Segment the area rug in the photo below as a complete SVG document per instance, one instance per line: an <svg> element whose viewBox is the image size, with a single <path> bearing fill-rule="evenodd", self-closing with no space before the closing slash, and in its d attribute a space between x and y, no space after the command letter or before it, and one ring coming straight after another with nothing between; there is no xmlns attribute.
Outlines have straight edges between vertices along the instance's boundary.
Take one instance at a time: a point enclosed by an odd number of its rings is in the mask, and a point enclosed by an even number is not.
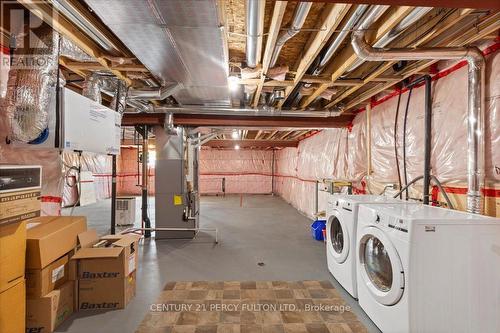
<svg viewBox="0 0 500 333"><path fill-rule="evenodd" d="M136 332L141 333L300 333L349 333L368 332L360 322L329 281L301 281L297 282L279 281L227 281L223 282L197 281L195 282L171 282L166 285L156 303L151 304L149 311Z"/></svg>

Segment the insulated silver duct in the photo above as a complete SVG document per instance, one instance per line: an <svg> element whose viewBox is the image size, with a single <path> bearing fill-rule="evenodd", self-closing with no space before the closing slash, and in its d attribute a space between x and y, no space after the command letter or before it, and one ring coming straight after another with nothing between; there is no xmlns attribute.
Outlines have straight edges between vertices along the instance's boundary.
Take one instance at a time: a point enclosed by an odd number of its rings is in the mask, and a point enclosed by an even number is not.
<svg viewBox="0 0 500 333"><path fill-rule="evenodd" d="M96 73L92 73L86 77L84 82L83 84L82 95L100 104L102 104L101 90L101 84L102 84L100 75Z"/></svg>
<svg viewBox="0 0 500 333"><path fill-rule="evenodd" d="M47 129L50 116L55 110L55 105L58 71L58 56L59 34L48 25L44 23L37 28L24 27L24 30L14 39L21 42L14 50L11 67L9 74L6 101L6 112L11 128L10 139L25 143L35 141L42 138ZM36 36L36 38L29 38L25 36Z"/></svg>
<svg viewBox="0 0 500 333"><path fill-rule="evenodd" d="M60 52L60 56L64 56L69 58L75 61L86 62L94 62L97 60L86 53L79 47L69 39L62 36L61 35Z"/></svg>
<svg viewBox="0 0 500 333"><path fill-rule="evenodd" d="M121 114L125 112L126 106L127 86L125 82L122 80L116 78L115 81L115 86L116 86L112 100L110 106L110 108L120 113Z"/></svg>
<svg viewBox="0 0 500 333"><path fill-rule="evenodd" d="M356 55L364 60L373 61L427 60L452 59L456 60L465 59L468 63L468 105L467 128L468 147L467 174L468 183L467 202L467 210L472 213L482 214L484 209L484 201L482 195L482 190L484 186L484 119L485 115L484 104L485 62L481 51L476 47L449 47L406 49L396 48L392 49L374 48L365 41L365 30L369 28L374 21L373 17L368 16L363 22L358 30L353 32L351 42Z"/></svg>
<svg viewBox="0 0 500 333"><path fill-rule="evenodd" d="M246 58L247 66L251 68L255 68L260 60L260 53L262 41L261 28L263 20L265 1L257 0L246 0L246 7L247 8L246 15L246 32L247 36L246 41Z"/></svg>
<svg viewBox="0 0 500 333"><path fill-rule="evenodd" d="M301 2L297 5L291 25L288 29L279 34L271 59L270 64L271 68L275 66L282 48L286 42L300 32L300 30L304 24L304 23L312 5L312 2Z"/></svg>
<svg viewBox="0 0 500 333"><path fill-rule="evenodd" d="M404 31L410 26L416 22L428 13L434 8L430 7L416 7L392 29L386 34L377 41L373 46L377 48L385 47L400 35ZM357 59L346 71L347 73L354 70L365 62L361 59Z"/></svg>
<svg viewBox="0 0 500 333"><path fill-rule="evenodd" d="M136 99L145 100L163 100L179 91L184 86L180 83L174 83L167 86L162 87L158 88L147 88L129 89L127 97L128 100L138 100Z"/></svg>

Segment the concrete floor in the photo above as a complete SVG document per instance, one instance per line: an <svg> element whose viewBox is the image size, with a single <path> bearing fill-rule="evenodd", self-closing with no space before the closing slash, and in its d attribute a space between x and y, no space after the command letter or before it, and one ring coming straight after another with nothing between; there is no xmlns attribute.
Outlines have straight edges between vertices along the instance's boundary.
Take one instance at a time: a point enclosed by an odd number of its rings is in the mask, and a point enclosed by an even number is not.
<svg viewBox="0 0 500 333"><path fill-rule="evenodd" d="M202 197L200 226L209 228L218 227L220 237L219 244L215 246L213 234L201 233L193 240L144 240L140 249L139 266L137 272L137 295L126 309L106 312L82 311L75 314L58 328L56 332L86 333L91 332L134 332L166 283L170 281L223 280L287 280L291 281L306 280L330 280L370 332L380 332L360 308L356 301L349 296L327 271L324 243L313 240L310 235L310 220L280 198L266 195L245 196L241 208L239 196L215 197ZM76 207L72 215L87 215L89 228L96 228L101 235L109 232L110 202L106 200L86 207ZM150 199L150 216L154 224L154 200ZM137 214L140 214L140 203L137 199ZM65 209L63 214L68 214L70 209ZM261 261L265 266L258 266Z"/></svg>

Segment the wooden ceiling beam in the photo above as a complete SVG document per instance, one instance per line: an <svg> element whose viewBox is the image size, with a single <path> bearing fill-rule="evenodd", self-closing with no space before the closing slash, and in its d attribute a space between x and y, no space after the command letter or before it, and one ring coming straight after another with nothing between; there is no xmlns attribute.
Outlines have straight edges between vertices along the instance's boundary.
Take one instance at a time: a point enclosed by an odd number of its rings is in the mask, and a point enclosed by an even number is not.
<svg viewBox="0 0 500 333"><path fill-rule="evenodd" d="M408 36L397 44L401 47L408 45L411 47L417 47L423 45L430 40L446 32L455 25L469 15L473 11L470 9L457 11L457 14L446 20L434 29L433 31L413 42L408 41L409 38L414 38L414 36ZM364 79L365 83L373 81L379 77L390 68L396 62L392 61L385 63L372 73L368 77ZM325 107L331 107L339 103L343 100L357 91L361 87L352 87L338 96ZM404 79L400 76L400 80L390 82L393 84Z"/></svg>
<svg viewBox="0 0 500 333"><path fill-rule="evenodd" d="M344 2L355 4L389 5L396 6L404 5L411 6L435 7L444 8L466 8L489 9L500 9L500 3L496 0L344 0ZM308 0L315 2L337 2L337 0Z"/></svg>
<svg viewBox="0 0 500 333"><path fill-rule="evenodd" d="M500 11L491 15L477 26L474 30L465 35L460 36L448 44L448 46L457 46L471 43L481 39L485 36L490 34L494 31L498 31L500 28ZM395 83L385 83L377 86L364 92L346 104L345 111L363 103L375 95L391 87ZM426 60L412 63L402 76L401 80L420 72L426 69L433 63L437 62L437 60L428 61Z"/></svg>
<svg viewBox="0 0 500 333"><path fill-rule="evenodd" d="M339 53L324 71L331 74L331 81L335 81L358 59L354 52L350 43L342 50ZM389 9L387 13L384 15L387 19L381 22L376 29L370 42L374 42L378 40L387 33L403 19L414 7L402 6ZM329 86L326 84L322 84L313 94L303 100L300 105L302 109L308 106L326 90Z"/></svg>
<svg viewBox="0 0 500 333"><path fill-rule="evenodd" d="M241 148L250 148L254 147L257 148L280 147L298 147L298 141L290 140L211 140L206 143L202 146L205 146L215 148L234 148L237 144Z"/></svg>
<svg viewBox="0 0 500 333"><path fill-rule="evenodd" d="M257 87L254 96L253 107L257 107L259 102L262 89L264 85L265 76L269 68L272 56L276 43L280 30L282 21L287 5L287 1L276 1L274 5L273 13L265 47L263 59L261 76L257 84Z"/></svg>
<svg viewBox="0 0 500 333"><path fill-rule="evenodd" d="M97 62L84 62L74 61L63 56L62 57L64 60L65 65L69 68L80 70L107 70L107 68L101 64ZM115 70L125 72L150 72L143 65L131 64L124 64L122 65L110 65Z"/></svg>
<svg viewBox="0 0 500 333"><path fill-rule="evenodd" d="M280 109L295 87L301 80L303 76L326 44L350 9L351 5L345 4L334 4L332 5L328 5L323 11L320 27L322 28L310 38L305 48L305 52L298 66L294 80L294 85L290 86L285 89L285 98L277 104Z"/></svg>
<svg viewBox="0 0 500 333"><path fill-rule="evenodd" d="M112 67L111 61L105 58L103 50L92 40L75 27L72 23L63 16L53 10L55 9L48 4L49 3L27 0L19 0L17 1L39 18L52 27L52 28L72 41L86 53L94 58L103 66L110 71L121 80L125 81L127 85L131 85L132 81L122 72L114 69ZM57 17L53 17L54 13L56 13Z"/></svg>

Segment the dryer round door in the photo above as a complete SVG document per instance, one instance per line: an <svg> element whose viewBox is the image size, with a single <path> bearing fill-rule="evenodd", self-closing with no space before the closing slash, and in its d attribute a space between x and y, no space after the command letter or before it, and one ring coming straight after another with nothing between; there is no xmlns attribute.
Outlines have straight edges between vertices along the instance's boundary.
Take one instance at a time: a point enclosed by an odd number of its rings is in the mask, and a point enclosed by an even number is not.
<svg viewBox="0 0 500 333"><path fill-rule="evenodd" d="M350 239L348 231L345 224L338 210L333 210L327 222L327 227L326 231L327 237L327 244L328 250L337 263L343 263L346 259L349 253Z"/></svg>
<svg viewBox="0 0 500 333"><path fill-rule="evenodd" d="M380 303L386 305L393 305L397 303L402 296L404 289L404 274L400 258L395 248L383 231L375 227L365 227L360 237L360 241L358 245L359 255L358 259L361 265L360 272L364 282L374 298Z"/></svg>

